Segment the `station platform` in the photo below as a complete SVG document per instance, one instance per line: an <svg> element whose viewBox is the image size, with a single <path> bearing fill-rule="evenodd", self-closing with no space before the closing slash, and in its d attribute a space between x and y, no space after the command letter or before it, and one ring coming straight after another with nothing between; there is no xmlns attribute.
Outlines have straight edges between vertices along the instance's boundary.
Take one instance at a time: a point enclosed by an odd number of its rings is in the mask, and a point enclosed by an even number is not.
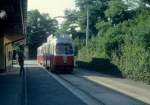
<svg viewBox="0 0 150 105"><path fill-rule="evenodd" d="M0 105L20 105L21 101L22 93L22 79L19 75L19 71L18 69L20 68L14 68L13 71L10 71L6 73L1 73L0 76Z"/></svg>
<svg viewBox="0 0 150 105"><path fill-rule="evenodd" d="M23 76L20 76L19 73L19 68L17 65L14 70L8 73L0 74L0 105L85 105L85 103L83 102L68 90L60 84L53 78L43 69L35 63L29 62L25 62L25 71L26 79L23 79Z"/></svg>

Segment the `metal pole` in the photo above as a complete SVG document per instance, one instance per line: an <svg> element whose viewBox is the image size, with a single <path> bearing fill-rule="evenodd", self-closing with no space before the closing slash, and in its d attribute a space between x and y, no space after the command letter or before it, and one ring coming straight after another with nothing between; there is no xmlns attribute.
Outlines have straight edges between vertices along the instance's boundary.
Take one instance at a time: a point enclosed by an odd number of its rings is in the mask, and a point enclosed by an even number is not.
<svg viewBox="0 0 150 105"><path fill-rule="evenodd" d="M87 4L87 19L86 32L86 47L88 45L89 33L89 8Z"/></svg>

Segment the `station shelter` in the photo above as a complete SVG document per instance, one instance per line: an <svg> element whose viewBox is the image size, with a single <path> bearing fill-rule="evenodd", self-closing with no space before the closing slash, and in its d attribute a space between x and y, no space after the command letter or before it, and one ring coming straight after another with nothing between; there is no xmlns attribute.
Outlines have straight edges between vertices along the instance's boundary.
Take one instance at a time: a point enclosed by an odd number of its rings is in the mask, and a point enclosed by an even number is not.
<svg viewBox="0 0 150 105"><path fill-rule="evenodd" d="M0 0L0 72L4 72L8 70L11 65L12 65L13 53L15 49L14 48L14 44L24 44L25 46L26 38L26 28L27 10L27 0Z"/></svg>

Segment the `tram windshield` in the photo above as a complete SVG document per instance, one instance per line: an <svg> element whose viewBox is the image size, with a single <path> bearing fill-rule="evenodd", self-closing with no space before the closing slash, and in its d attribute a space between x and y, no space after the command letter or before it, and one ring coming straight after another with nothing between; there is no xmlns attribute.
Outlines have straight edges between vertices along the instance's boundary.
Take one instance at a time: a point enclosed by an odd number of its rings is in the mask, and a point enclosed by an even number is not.
<svg viewBox="0 0 150 105"><path fill-rule="evenodd" d="M73 49L71 44L64 44L60 43L62 44L57 44L56 47L56 54L73 54Z"/></svg>

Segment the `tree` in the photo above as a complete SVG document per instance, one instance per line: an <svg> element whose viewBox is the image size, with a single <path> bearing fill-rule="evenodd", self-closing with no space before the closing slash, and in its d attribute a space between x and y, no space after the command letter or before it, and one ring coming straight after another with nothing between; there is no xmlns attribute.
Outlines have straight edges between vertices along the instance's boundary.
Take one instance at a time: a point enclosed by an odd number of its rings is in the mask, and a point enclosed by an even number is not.
<svg viewBox="0 0 150 105"><path fill-rule="evenodd" d="M44 42L46 41L46 39L48 36L56 31L58 27L58 23L55 19L51 19L48 14L44 13L45 14L41 14L38 10L30 10L32 11L28 11L27 27L27 41L29 48L29 52L33 53L32 52L35 54L31 54L33 58L34 56L35 58L36 52L35 53L36 49L36 48Z"/></svg>
<svg viewBox="0 0 150 105"><path fill-rule="evenodd" d="M131 6L131 4L127 2L127 4L125 1L121 0L111 0L109 3L109 7L105 12L105 13L107 17L112 23L114 25L115 25L119 23L130 19L134 17L136 13L135 11L135 7L134 9L132 5L134 4L134 2Z"/></svg>
<svg viewBox="0 0 150 105"><path fill-rule="evenodd" d="M104 18L102 18L96 19L99 20L92 23L96 24L96 27L98 32L97 36L92 37L89 41L87 46L83 46L79 52L78 60L84 62L90 66L87 66L81 65L88 68L91 67L95 68L101 72L103 72L99 67L99 61L94 61L94 66L93 63L93 58L99 58L108 59L119 68L119 73L121 70L121 74L125 77L131 78L135 80L145 81L146 82L150 84L150 69L149 71L150 65L150 13L150 9L149 0L109 0L107 3L106 7L103 11L104 15L97 14L93 14L91 15L91 19L95 19L92 17L98 17L104 16ZM90 9L91 13L96 13L96 11L91 8ZM111 75L114 71L111 67L109 69L113 71L108 71ZM84 13L83 8L80 8L80 13ZM96 0L101 2L104 0ZM95 8L95 5L94 7L92 3L92 7ZM100 3L98 6L101 7ZM106 73L107 69L105 69ZM79 6L83 7L82 5ZM106 66L108 65L103 65Z"/></svg>
<svg viewBox="0 0 150 105"><path fill-rule="evenodd" d="M98 20L105 20L106 22L107 18L105 16L105 11L108 7L108 2L111 0L76 0L76 5L79 9L79 13L80 15L78 21L79 19L79 24L81 28L81 31L82 29L84 33L85 32L86 26L86 18L87 14L86 13L88 7L89 10L89 17L90 23L89 21L90 32L90 36L95 35L96 35L98 31L95 26Z"/></svg>
<svg viewBox="0 0 150 105"><path fill-rule="evenodd" d="M61 30L60 30L61 32L70 33L72 34L73 32L73 36L78 37L78 35L83 38L85 38L86 37L85 32L86 34L87 17L87 8L89 8L89 21L90 19L89 25L90 31L89 29L90 33L90 37L95 36L97 35L98 31L96 27L96 25L97 21L101 20L102 21L107 21L107 17L105 15L105 11L108 7L108 2L111 0L91 0L93 1L89 0L75 0L77 8L79 9L77 10L66 10L65 12L65 16L66 20L62 26ZM80 31L76 31L77 28L81 30Z"/></svg>
<svg viewBox="0 0 150 105"><path fill-rule="evenodd" d="M61 29L59 31L63 33L72 34L73 32L71 31L75 31L75 30L78 26L78 11L74 10L67 10L69 9L65 10L65 17L64 15L65 19L65 20L61 26Z"/></svg>
<svg viewBox="0 0 150 105"><path fill-rule="evenodd" d="M148 4L150 5L150 1L148 0L141 0L143 3Z"/></svg>
<svg viewBox="0 0 150 105"><path fill-rule="evenodd" d="M73 39L77 38L82 39L86 38L85 37L84 34L80 28L78 18L79 20L79 11L75 10L67 10L69 9L65 10L65 17L64 15L65 19L65 20L61 26L61 27L58 31L58 33L71 34Z"/></svg>
<svg viewBox="0 0 150 105"><path fill-rule="evenodd" d="M34 45L36 44L38 46L46 40L47 36L55 32L57 28L58 24L57 26L57 21L53 19L50 18L48 14L39 14L41 13L37 10L32 10L28 12L27 27L28 43L30 45Z"/></svg>

